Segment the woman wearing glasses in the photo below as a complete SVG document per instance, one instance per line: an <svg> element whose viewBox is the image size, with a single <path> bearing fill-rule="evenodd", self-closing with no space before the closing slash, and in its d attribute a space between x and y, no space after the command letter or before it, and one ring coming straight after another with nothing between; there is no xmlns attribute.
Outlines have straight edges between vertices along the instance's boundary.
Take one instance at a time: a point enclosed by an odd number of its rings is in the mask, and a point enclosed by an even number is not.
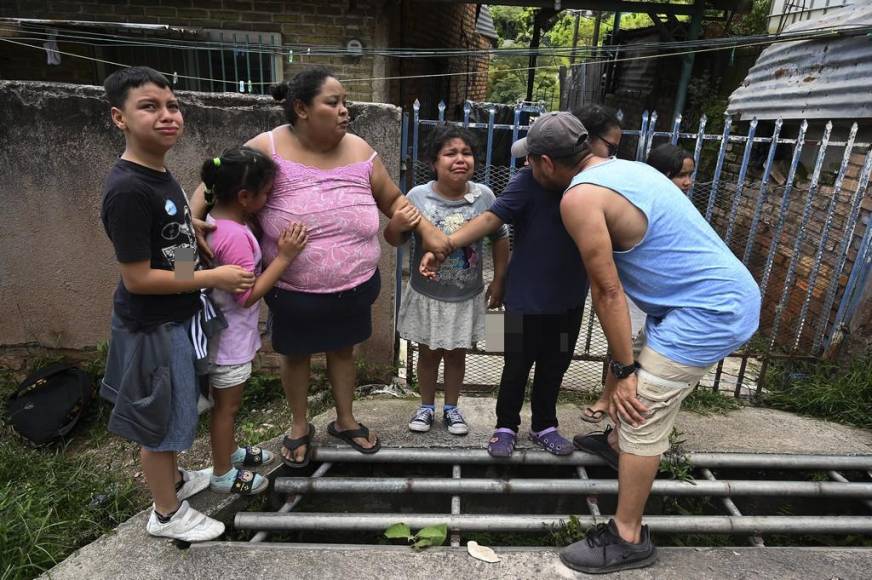
<svg viewBox="0 0 872 580"><path fill-rule="evenodd" d="M612 109L599 105L587 105L572 112L582 123L589 133L589 137L592 154L601 157L613 157L617 154L622 134L619 120Z"/></svg>

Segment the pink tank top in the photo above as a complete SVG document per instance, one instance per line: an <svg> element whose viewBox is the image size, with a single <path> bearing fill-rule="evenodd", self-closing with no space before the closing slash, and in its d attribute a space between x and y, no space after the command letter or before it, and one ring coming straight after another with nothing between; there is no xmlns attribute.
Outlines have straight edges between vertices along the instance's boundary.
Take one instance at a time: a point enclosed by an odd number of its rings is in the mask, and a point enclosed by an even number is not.
<svg viewBox="0 0 872 580"><path fill-rule="evenodd" d="M288 290L319 294L339 292L353 288L367 281L373 274L380 260L379 227L379 213L372 191L370 180L375 152L368 160L326 170L313 167L285 159L276 153L273 133L269 132L272 157L277 166L277 173L272 192L265 206L259 213L259 221L263 231L261 245L265 264L269 264L277 255L277 240L283 230L291 223L303 223L308 230L308 245L285 271L276 286Z"/></svg>

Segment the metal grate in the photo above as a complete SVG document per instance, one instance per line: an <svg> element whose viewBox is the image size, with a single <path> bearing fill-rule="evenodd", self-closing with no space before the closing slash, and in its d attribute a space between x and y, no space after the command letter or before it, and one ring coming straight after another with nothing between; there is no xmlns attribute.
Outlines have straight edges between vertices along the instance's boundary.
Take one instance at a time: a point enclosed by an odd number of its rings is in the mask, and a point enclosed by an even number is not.
<svg viewBox="0 0 872 580"><path fill-rule="evenodd" d="M385 449L374 455L363 455L347 448L314 448L313 460L325 462L312 477L278 477L274 489L292 498L277 512L241 512L235 515L235 528L260 531L251 541L262 541L270 531L381 531L400 520L414 528L447 523L454 545L459 545L461 534L478 531L501 532L548 532L568 520L570 515L533 513L511 515L482 513L475 497L544 494L555 497L585 497L588 514L577 518L584 527L605 521L598 504L598 497L616 495L619 483L613 478L590 478L586 468L601 469L604 464L599 457L580 452L560 458L538 450L518 450L509 458L496 460L480 449ZM872 534L872 517L857 515L747 515L740 511L732 499L766 496L804 498L803 502L847 500L861 512L872 498L872 473L872 456L844 456L725 453L689 453L686 460L704 476L696 481L655 480L652 490L654 496L719 498L727 515L663 515L644 518L654 532L748 535L751 544L762 545L761 534ZM350 495L385 494L408 499L413 508L396 513L288 513L304 496L318 494L346 498ZM443 476L390 478L368 477L328 477L330 466L343 463L430 465ZM564 467L575 476L559 478L463 477L462 466L497 466L508 471L521 466ZM831 481L810 480L718 479L712 471L733 469L774 470L797 472L801 470L829 471ZM445 513L423 514L414 507L415 497L423 493L445 496ZM851 481L842 472L860 473L863 481ZM535 511L530 504L520 512Z"/></svg>

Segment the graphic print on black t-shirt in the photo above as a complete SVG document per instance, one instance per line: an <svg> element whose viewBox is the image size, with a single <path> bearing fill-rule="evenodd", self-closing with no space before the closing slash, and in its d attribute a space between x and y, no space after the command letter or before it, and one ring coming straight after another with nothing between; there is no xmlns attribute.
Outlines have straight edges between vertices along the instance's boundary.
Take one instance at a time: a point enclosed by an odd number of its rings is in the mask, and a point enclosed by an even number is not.
<svg viewBox="0 0 872 580"><path fill-rule="evenodd" d="M119 158L105 182L101 216L107 233L114 246L117 259L122 263L149 261L152 269L174 271L176 254L180 248L192 248L195 270L200 265L189 206L182 188L169 172L159 172ZM116 289L114 307L125 324L133 330L145 330L166 322L186 320L199 310L200 304L197 292L167 295L131 294L121 281Z"/></svg>
<svg viewBox="0 0 872 580"><path fill-rule="evenodd" d="M199 260L190 211L186 202L183 207L182 222L172 221L164 225L160 231L161 239L173 244L160 249L168 269L175 270L175 253L180 248L193 248L196 270ZM179 210L172 199L166 199L164 206L164 210L167 216L176 216Z"/></svg>

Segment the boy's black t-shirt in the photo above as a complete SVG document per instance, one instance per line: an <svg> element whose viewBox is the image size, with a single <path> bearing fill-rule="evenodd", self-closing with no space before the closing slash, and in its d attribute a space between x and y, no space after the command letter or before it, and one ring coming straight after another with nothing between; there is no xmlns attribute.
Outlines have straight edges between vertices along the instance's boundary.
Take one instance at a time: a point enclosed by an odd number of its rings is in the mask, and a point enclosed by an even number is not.
<svg viewBox="0 0 872 580"><path fill-rule="evenodd" d="M180 248L193 248L195 269L199 261L190 211L183 190L169 171L160 172L120 158L113 167L105 181L102 204L101 216L106 232L113 244L119 263L131 263L149 260L153 269L175 271L175 252ZM133 331L144 331L167 322L180 322L191 318L200 308L199 292L162 295L131 294L121 280L114 295L114 309L126 326Z"/></svg>

